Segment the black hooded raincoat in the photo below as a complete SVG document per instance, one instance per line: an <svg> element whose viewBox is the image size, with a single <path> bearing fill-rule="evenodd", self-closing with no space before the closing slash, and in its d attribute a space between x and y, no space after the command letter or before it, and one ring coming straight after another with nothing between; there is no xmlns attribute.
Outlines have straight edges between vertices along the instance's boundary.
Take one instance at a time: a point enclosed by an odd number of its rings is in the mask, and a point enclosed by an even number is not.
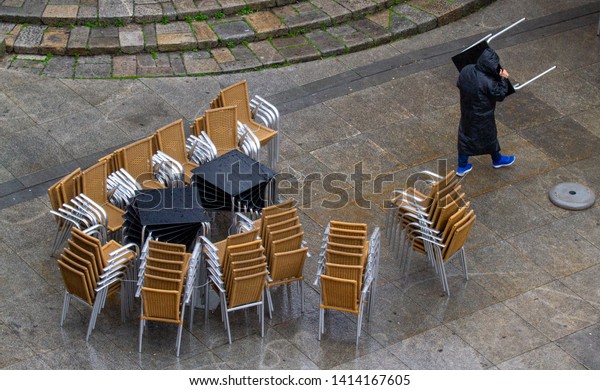
<svg viewBox="0 0 600 390"><path fill-rule="evenodd" d="M504 99L508 91L508 85L507 80L499 76L500 67L498 55L491 48L487 48L481 55L476 64L467 65L461 71L458 79L457 86L460 90L461 117L458 134L458 153L469 156L492 154L500 151L494 114L496 103Z"/></svg>

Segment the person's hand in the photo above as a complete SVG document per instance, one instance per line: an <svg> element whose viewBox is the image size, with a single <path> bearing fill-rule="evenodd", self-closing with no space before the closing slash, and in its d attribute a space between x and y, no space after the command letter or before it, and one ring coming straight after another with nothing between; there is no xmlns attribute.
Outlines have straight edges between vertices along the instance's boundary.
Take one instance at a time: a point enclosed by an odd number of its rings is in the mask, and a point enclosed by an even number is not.
<svg viewBox="0 0 600 390"><path fill-rule="evenodd" d="M505 69L501 69L499 73L500 76L505 78L509 78L509 74Z"/></svg>

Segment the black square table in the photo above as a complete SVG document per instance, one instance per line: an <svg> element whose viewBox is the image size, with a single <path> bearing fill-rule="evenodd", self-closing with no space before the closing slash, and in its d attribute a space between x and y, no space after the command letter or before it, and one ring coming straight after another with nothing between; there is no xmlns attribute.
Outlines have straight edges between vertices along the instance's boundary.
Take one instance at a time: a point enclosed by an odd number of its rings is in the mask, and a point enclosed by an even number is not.
<svg viewBox="0 0 600 390"><path fill-rule="evenodd" d="M193 185L197 188L201 203L206 210L229 210L233 211L243 209L259 210L263 208L268 197L267 191L274 183L275 171L237 150L233 150L192 170L193 178Z"/></svg>
<svg viewBox="0 0 600 390"><path fill-rule="evenodd" d="M154 238L161 241L184 244L190 249L193 245L200 229L206 230L206 224L210 222L210 217L203 208L198 198L198 193L194 188L186 187L182 188L170 188L136 191L136 195L128 207L124 216L125 220L123 226L127 241L141 245L150 232ZM207 233L203 230L202 234Z"/></svg>

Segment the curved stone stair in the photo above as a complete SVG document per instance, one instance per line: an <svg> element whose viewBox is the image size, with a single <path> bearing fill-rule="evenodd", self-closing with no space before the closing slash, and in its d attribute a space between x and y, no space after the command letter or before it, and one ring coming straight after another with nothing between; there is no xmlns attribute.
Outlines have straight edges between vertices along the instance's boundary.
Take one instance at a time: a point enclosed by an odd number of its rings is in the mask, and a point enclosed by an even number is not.
<svg viewBox="0 0 600 390"><path fill-rule="evenodd" d="M429 30L459 18L494 0L302 0L61 0L59 4L44 0L0 0L0 53L3 45L7 54L2 61L2 67L58 77L116 77L190 75L230 72L304 61L360 50ZM9 8L29 10L29 15L6 12ZM15 23L16 19L27 20L41 24ZM97 19L87 19L94 11Z"/></svg>

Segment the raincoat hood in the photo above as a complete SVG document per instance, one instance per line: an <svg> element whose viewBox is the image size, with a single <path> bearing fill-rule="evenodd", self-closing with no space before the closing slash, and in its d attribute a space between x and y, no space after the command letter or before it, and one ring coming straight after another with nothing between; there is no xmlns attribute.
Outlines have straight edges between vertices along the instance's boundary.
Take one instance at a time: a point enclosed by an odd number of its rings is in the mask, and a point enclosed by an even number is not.
<svg viewBox="0 0 600 390"><path fill-rule="evenodd" d="M500 64L499 57L495 51L490 48L486 48L480 56L478 60L476 65L479 70L484 72L490 75L498 76L500 68Z"/></svg>

